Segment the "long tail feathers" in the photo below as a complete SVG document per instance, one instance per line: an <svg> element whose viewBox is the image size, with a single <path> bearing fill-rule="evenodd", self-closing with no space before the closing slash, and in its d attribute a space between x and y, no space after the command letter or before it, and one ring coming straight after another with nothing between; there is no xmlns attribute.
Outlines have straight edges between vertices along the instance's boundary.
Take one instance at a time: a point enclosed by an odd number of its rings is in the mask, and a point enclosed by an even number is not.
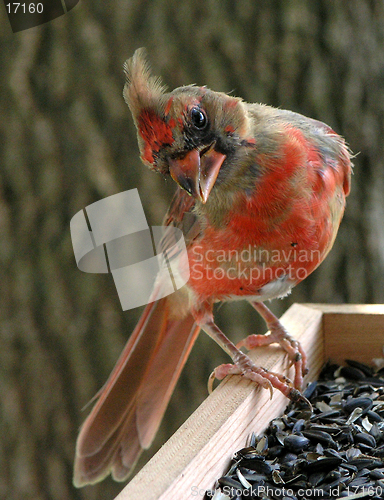
<svg viewBox="0 0 384 500"><path fill-rule="evenodd" d="M74 484L78 487L98 482L111 473L115 480L122 481L126 479L143 450L149 447L157 431L166 408L180 374L200 329L190 314L182 319L175 319L170 317L168 297L148 304L139 322L131 336L107 382L98 395L98 400L82 427L77 442L74 472Z"/></svg>

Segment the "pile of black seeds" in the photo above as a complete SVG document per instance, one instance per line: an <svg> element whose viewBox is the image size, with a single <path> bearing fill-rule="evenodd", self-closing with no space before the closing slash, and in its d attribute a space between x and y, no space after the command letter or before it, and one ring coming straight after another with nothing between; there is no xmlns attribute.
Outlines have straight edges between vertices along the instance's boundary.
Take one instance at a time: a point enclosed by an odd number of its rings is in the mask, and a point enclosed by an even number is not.
<svg viewBox="0 0 384 500"><path fill-rule="evenodd" d="M288 406L284 415L273 420L262 436L251 435L249 446L240 450L234 456L228 473L218 480L218 490L206 492L204 499L225 500L255 499L288 500L335 499L347 497L351 499L369 498L373 500L384 498L384 368L376 370L364 364L348 360L346 366L326 365L318 381L309 385L304 393L313 406L313 411L301 404L295 403Z"/></svg>

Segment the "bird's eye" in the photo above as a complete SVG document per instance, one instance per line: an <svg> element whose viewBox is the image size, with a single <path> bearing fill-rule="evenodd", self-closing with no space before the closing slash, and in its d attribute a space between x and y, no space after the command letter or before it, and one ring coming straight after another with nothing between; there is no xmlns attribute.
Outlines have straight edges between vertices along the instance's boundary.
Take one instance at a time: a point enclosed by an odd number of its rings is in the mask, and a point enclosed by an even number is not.
<svg viewBox="0 0 384 500"><path fill-rule="evenodd" d="M206 127L208 123L208 119L204 111L197 107L193 107L191 110L190 114L192 123L197 129L202 130Z"/></svg>

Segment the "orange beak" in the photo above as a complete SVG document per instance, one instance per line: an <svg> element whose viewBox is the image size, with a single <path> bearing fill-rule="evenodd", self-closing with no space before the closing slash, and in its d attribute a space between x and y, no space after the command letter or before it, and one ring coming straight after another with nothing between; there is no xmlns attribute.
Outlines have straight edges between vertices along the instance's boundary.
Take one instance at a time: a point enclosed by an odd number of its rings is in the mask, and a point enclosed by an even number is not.
<svg viewBox="0 0 384 500"><path fill-rule="evenodd" d="M218 174L226 156L216 151L212 147L202 154L196 149L190 150L184 157L169 160L170 173L175 182L192 196L199 199L202 203L206 203L207 200L217 178Z"/></svg>

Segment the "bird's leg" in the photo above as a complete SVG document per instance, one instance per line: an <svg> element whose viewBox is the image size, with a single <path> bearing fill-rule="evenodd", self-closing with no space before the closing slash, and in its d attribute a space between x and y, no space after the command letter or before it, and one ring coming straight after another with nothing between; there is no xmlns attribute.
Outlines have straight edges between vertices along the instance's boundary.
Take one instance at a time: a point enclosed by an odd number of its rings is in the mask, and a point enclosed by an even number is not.
<svg viewBox="0 0 384 500"><path fill-rule="evenodd" d="M301 400L307 401L296 388L294 388L291 381L286 377L256 366L248 356L242 352L231 342L214 322L211 308L207 307L194 312L195 319L199 326L214 340L219 344L222 348L232 359L234 364L227 364L221 365L215 369L210 378L209 385L209 389L212 389L212 383L215 378L222 379L228 375L240 375L253 381L270 390L272 395L273 388L277 389L282 392L285 396L294 401Z"/></svg>
<svg viewBox="0 0 384 500"><path fill-rule="evenodd" d="M269 345L273 343L278 343L288 355L295 368L295 372L294 387L301 391L303 383L303 377L307 372L307 361L305 353L299 342L290 336L276 316L262 302L250 301L252 305L259 313L265 321L270 333L263 335L251 335L241 341L237 345L238 348L245 347L249 350L262 346Z"/></svg>

